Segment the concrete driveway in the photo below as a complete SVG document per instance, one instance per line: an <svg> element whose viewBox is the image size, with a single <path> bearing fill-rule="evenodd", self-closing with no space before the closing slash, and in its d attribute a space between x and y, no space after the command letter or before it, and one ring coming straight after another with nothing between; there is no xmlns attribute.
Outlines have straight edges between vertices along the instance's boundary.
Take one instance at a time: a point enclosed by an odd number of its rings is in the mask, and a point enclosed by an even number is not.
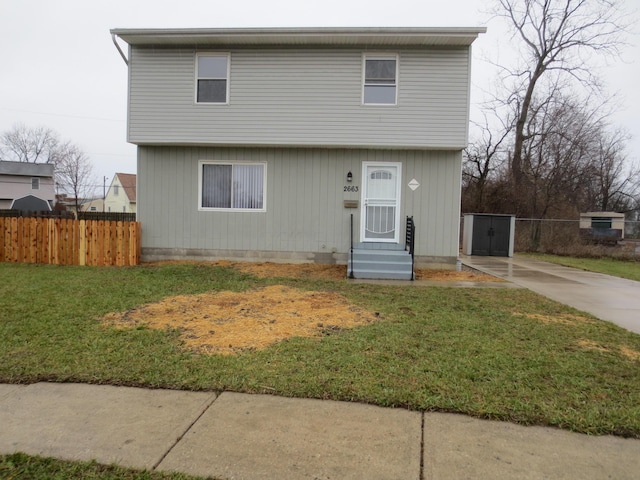
<svg viewBox="0 0 640 480"><path fill-rule="evenodd" d="M478 270L504 279L564 304L589 313L603 320L609 321L640 335L640 282L576 269L522 257L508 258L504 257L462 256L461 260L463 264Z"/></svg>

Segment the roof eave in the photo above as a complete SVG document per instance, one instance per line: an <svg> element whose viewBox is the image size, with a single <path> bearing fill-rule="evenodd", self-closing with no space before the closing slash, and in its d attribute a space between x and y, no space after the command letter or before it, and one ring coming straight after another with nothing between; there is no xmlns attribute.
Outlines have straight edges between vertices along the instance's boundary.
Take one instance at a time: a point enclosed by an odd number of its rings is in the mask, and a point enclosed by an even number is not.
<svg viewBox="0 0 640 480"><path fill-rule="evenodd" d="M379 46L383 45L402 46L469 46L481 34L486 32L486 27L432 27L428 28L288 28L216 29L111 29L111 34L119 37L128 44L136 46L153 45L163 46L232 45L279 46L315 46L319 45L334 46Z"/></svg>

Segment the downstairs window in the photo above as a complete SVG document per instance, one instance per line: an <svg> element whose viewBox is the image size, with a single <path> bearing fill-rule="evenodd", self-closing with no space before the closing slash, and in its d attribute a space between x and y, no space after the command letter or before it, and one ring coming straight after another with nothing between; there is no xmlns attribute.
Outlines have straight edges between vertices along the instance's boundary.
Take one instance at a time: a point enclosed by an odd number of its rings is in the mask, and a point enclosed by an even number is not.
<svg viewBox="0 0 640 480"><path fill-rule="evenodd" d="M266 163L223 163L201 162L200 173L200 202L199 209L205 210L266 211L265 197L266 187Z"/></svg>

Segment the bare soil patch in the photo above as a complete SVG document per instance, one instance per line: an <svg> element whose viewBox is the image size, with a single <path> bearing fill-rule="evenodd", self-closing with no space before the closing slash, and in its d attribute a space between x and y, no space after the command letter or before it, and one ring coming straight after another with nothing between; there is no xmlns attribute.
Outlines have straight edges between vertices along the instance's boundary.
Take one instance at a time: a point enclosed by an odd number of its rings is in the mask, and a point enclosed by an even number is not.
<svg viewBox="0 0 640 480"><path fill-rule="evenodd" d="M370 323L379 319L379 315L349 303L345 297L335 293L311 291L304 291L281 285L275 285L240 293L228 292L194 295L183 295L171 297L124 312L109 313L103 320L106 324L120 328L133 328L141 325L157 329L178 329L185 347L203 353L229 355L248 350L262 349L290 337L309 337L326 335L340 330Z"/></svg>
<svg viewBox="0 0 640 480"><path fill-rule="evenodd" d="M593 341L585 339L577 341L577 345L581 348L587 350L597 351L603 353L608 353L615 352L615 349L603 346ZM636 350L630 348L626 346L621 346L617 348L619 354L624 357L628 360L632 361L636 361L640 360L640 352Z"/></svg>
<svg viewBox="0 0 640 480"><path fill-rule="evenodd" d="M215 265L225 266L262 278L302 278L332 280L341 280L347 278L347 267L343 265L333 265L306 263L296 264L265 262L254 263L250 262L241 262L219 261ZM451 281L496 282L502 282L502 279L478 272L471 271L416 269L416 280Z"/></svg>
<svg viewBox="0 0 640 480"><path fill-rule="evenodd" d="M313 291L304 291L281 285L275 285L241 293L225 292L207 294L174 296L124 312L111 313L102 318L105 324L119 328L133 328L141 326L157 329L177 329L186 348L204 353L230 355L249 350L262 349L282 340L296 336L309 337L326 335L341 330L367 324L380 319L378 314L350 304L344 297L336 293ZM258 263L225 261L205 262L168 261L159 263L196 263L228 267L261 278L284 278L342 280L347 277L347 267L343 265L325 265L308 263L294 264L264 262ZM453 281L502 281L491 276L469 271L418 270L415 277L420 280Z"/></svg>
<svg viewBox="0 0 640 480"><path fill-rule="evenodd" d="M593 321L586 317L578 315L570 314L550 315L531 313L527 313L513 312L513 315L520 316L539 321L545 324L552 324L575 325L579 323L593 323Z"/></svg>

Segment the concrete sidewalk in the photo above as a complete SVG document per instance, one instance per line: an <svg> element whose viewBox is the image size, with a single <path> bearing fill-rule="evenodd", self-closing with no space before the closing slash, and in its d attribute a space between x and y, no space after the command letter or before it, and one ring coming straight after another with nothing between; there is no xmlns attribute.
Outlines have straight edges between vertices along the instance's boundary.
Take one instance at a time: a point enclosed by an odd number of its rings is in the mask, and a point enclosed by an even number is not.
<svg viewBox="0 0 640 480"><path fill-rule="evenodd" d="M640 333L640 282L582 270L518 256L513 258L478 256L462 256L461 260L464 265L509 281L559 302L589 313L603 320L609 321L636 333Z"/></svg>
<svg viewBox="0 0 640 480"><path fill-rule="evenodd" d="M640 441L609 436L592 437L550 428L532 427L475 419L461 415L413 412L400 409L389 409L354 403L231 393L203 393L75 384L39 383L27 386L0 384L0 455L18 452L74 460L90 460L140 469L175 471L222 479L400 479L405 480L479 478L504 479L582 478L595 479L636 479L640 470Z"/></svg>

